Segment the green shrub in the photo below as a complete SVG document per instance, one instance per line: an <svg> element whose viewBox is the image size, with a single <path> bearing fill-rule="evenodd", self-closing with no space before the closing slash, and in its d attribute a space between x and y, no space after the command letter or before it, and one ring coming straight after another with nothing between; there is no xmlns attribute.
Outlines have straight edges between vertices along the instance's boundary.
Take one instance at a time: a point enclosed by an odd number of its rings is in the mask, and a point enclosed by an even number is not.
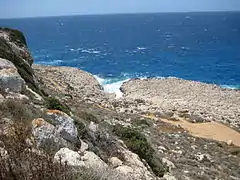
<svg viewBox="0 0 240 180"><path fill-rule="evenodd" d="M92 114L85 111L81 111L80 113L79 111L79 117L86 121L91 122L91 121L95 123L98 123L98 119L93 115Z"/></svg>
<svg viewBox="0 0 240 180"><path fill-rule="evenodd" d="M46 106L48 109L55 110L59 110L66 113L67 114L71 113L70 112L69 108L65 105L63 104L57 99L53 97L49 97L47 98L46 99Z"/></svg>
<svg viewBox="0 0 240 180"><path fill-rule="evenodd" d="M79 120L74 119L74 123L78 131L78 134L81 139L87 132L86 128L84 123Z"/></svg>
<svg viewBox="0 0 240 180"><path fill-rule="evenodd" d="M233 147L230 151L231 154L234 155L240 155L240 148L236 147L234 149Z"/></svg>
<svg viewBox="0 0 240 180"><path fill-rule="evenodd" d="M135 153L142 159L145 159L147 163L148 163L152 170L157 176L162 177L167 170L162 164L158 157L157 158L154 150L150 145L147 140L145 136L135 129L133 128L128 127L124 127L120 125L116 125L118 126L114 126L114 128L113 132L122 139L128 148Z"/></svg>

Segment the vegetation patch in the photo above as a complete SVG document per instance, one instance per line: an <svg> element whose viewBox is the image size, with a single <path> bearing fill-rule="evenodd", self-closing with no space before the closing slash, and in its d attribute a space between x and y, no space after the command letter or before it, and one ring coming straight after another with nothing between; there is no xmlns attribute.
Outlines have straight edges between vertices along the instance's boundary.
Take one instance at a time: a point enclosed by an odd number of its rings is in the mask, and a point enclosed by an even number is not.
<svg viewBox="0 0 240 180"><path fill-rule="evenodd" d="M48 109L55 110L59 110L63 112L64 112L69 115L70 114L70 110L69 107L68 107L60 102L59 100L54 97L50 97L46 98L46 106Z"/></svg>
<svg viewBox="0 0 240 180"><path fill-rule="evenodd" d="M128 148L135 153L142 159L145 159L147 163L148 163L152 170L157 176L162 177L167 170L162 164L160 160L156 155L154 150L148 142L145 136L141 133L135 129L127 127L124 127L120 125L116 125L118 126L114 126L114 128L113 132L122 139Z"/></svg>
<svg viewBox="0 0 240 180"><path fill-rule="evenodd" d="M16 100L11 99L7 99L2 103L0 105L0 117L3 117L8 118L12 120L19 121L23 120L26 121L30 121L36 118L42 117L42 112L39 110L35 109L31 106L27 104L25 104Z"/></svg>
<svg viewBox="0 0 240 180"><path fill-rule="evenodd" d="M84 120L88 122L92 122L91 121L95 123L98 123L98 120L96 116L92 115L92 114L85 111L82 111L78 113L78 116Z"/></svg>
<svg viewBox="0 0 240 180"><path fill-rule="evenodd" d="M236 147L234 149L233 147L230 151L231 154L234 155L240 155L240 148Z"/></svg>

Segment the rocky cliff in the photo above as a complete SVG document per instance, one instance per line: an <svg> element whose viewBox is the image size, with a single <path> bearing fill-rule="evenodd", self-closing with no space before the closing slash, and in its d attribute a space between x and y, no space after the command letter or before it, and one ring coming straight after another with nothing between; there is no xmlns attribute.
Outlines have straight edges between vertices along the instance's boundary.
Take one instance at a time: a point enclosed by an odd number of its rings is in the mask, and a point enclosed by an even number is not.
<svg viewBox="0 0 240 180"><path fill-rule="evenodd" d="M174 119L163 106L154 104L154 100L149 102L151 94L145 95L142 91L141 83L131 85L131 80L121 88L125 93L125 97L121 99L115 99L113 94L105 93L95 78L90 74L75 68L32 65L33 60L27 48L26 41L22 33L16 30L1 28L0 33L0 170L0 179L115 179L147 180L164 179L170 180L179 179L236 179L240 177L239 165L240 159L239 148L235 146L233 141L223 142L193 136L181 126L173 125L164 120ZM133 87L139 88L141 97L135 94L138 90ZM162 94L158 94L155 98L159 98ZM165 118L161 117L165 112Z"/></svg>

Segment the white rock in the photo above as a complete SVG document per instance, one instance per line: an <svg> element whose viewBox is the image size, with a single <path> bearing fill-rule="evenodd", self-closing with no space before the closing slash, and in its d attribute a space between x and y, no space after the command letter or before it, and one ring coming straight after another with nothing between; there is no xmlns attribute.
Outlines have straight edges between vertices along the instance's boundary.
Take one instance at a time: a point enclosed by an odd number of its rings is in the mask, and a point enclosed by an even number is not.
<svg viewBox="0 0 240 180"><path fill-rule="evenodd" d="M2 160L7 160L9 157L8 153L4 148L0 147L0 156Z"/></svg>
<svg viewBox="0 0 240 180"><path fill-rule="evenodd" d="M47 113L48 117L52 120L54 125L56 125L57 130L63 139L64 139L72 143L76 143L79 142L78 137L78 132L76 127L74 123L74 120L65 113L57 110L49 110Z"/></svg>
<svg viewBox="0 0 240 180"><path fill-rule="evenodd" d="M122 166L120 166L116 168L117 171L126 175L130 175L128 174L132 175L134 172L134 171L130 166L124 165Z"/></svg>
<svg viewBox="0 0 240 180"><path fill-rule="evenodd" d="M55 161L60 162L61 160L61 163L65 163L66 161L67 165L74 166L82 167L86 165L85 164L81 159L80 155L78 153L67 148L62 148L55 154L54 159Z"/></svg>
<svg viewBox="0 0 240 180"><path fill-rule="evenodd" d="M166 180L177 180L175 177L170 174L166 174L162 177Z"/></svg>
<svg viewBox="0 0 240 180"><path fill-rule="evenodd" d="M162 158L162 163L166 165L170 170L175 168L177 167L173 164L175 163L173 163L167 159L166 158Z"/></svg>
<svg viewBox="0 0 240 180"><path fill-rule="evenodd" d="M90 130L95 133L96 133L98 129L98 125L95 123L91 121L89 125L89 130Z"/></svg>
<svg viewBox="0 0 240 180"><path fill-rule="evenodd" d="M113 168L115 168L121 166L123 163L119 158L115 157L111 157L109 160L109 162Z"/></svg>
<svg viewBox="0 0 240 180"><path fill-rule="evenodd" d="M140 179L144 177L144 178L149 180L154 179L154 177L148 170L148 169L143 163L140 159L137 154L133 153L130 151L126 149L122 149L121 152L124 157L124 164L125 164L133 169L134 173L132 175L134 179ZM121 167L123 166L119 166L119 168ZM126 168L125 166L124 168ZM128 167L127 169L129 169Z"/></svg>
<svg viewBox="0 0 240 180"><path fill-rule="evenodd" d="M43 101L43 98L38 94L31 89L26 85L26 90L32 94L36 100L41 101Z"/></svg>
<svg viewBox="0 0 240 180"><path fill-rule="evenodd" d="M85 151L83 157L82 155L81 159L85 164L87 168L100 169L106 169L108 167L106 163L101 160L100 157L99 157L93 152L89 151Z"/></svg>
<svg viewBox="0 0 240 180"><path fill-rule="evenodd" d="M34 119L32 122L32 134L36 142L38 147L43 148L51 148L49 149L58 151L60 148L65 147L70 147L69 143L62 138L59 133L56 129L52 124L50 124L43 119L39 118L40 119Z"/></svg>
<svg viewBox="0 0 240 180"><path fill-rule="evenodd" d="M232 140L228 140L227 143L228 146L230 146L234 143L233 142Z"/></svg>
<svg viewBox="0 0 240 180"><path fill-rule="evenodd" d="M13 63L5 59L0 58L0 89L2 90L6 90L7 88L10 92L14 92L18 93L22 92L25 86L25 82L18 73L17 69L16 68L13 64Z"/></svg>
<svg viewBox="0 0 240 180"><path fill-rule="evenodd" d="M0 93L0 104L4 102L4 98Z"/></svg>
<svg viewBox="0 0 240 180"><path fill-rule="evenodd" d="M80 153L84 153L87 149L88 150L89 147L88 144L81 140L80 139L81 143L81 146L79 150Z"/></svg>

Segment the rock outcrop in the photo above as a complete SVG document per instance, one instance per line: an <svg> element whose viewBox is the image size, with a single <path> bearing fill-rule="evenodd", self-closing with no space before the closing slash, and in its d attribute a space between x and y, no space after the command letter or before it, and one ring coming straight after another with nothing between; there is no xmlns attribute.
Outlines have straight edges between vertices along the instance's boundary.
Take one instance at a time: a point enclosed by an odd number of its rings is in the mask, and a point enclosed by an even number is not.
<svg viewBox="0 0 240 180"><path fill-rule="evenodd" d="M2 58L10 61L14 64L18 71L20 75L25 81L28 86L34 90L34 91L39 92L38 83L38 82L34 74L34 72L31 66L33 62L33 59L27 47L26 40L24 36L21 31L5 28L0 28L0 58Z"/></svg>
<svg viewBox="0 0 240 180"><path fill-rule="evenodd" d="M25 82L18 73L17 69L12 62L9 61L5 59L0 58L0 90L3 91L13 92L17 93L21 93L23 90L25 86Z"/></svg>

